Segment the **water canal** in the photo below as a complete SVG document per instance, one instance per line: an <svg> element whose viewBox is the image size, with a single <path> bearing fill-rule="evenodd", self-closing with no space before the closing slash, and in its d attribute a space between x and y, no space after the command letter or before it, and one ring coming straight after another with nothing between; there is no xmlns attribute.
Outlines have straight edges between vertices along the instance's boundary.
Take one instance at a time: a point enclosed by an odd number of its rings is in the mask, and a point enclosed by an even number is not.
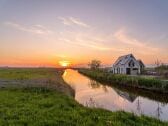
<svg viewBox="0 0 168 126"><path fill-rule="evenodd" d="M79 103L85 105L83 106L94 107L103 108L112 111L123 110L123 111L136 113L138 115L143 114L149 116L150 116L163 120L168 120L168 97L162 94L151 93L142 91L140 90L126 89L123 87L113 87L102 84L87 77L77 72L79 71L76 70L68 69L64 72L63 76L64 80L75 89L75 98Z"/></svg>

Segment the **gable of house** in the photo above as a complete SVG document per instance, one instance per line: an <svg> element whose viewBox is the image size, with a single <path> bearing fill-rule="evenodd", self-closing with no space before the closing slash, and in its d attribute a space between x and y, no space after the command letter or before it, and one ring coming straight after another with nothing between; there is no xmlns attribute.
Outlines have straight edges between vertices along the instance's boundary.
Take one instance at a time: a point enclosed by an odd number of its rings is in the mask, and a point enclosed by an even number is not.
<svg viewBox="0 0 168 126"><path fill-rule="evenodd" d="M139 67L139 64L138 64L136 59L135 58L132 54L127 54L129 55L125 55L118 58L114 64L113 67L119 67L123 66L128 67Z"/></svg>
<svg viewBox="0 0 168 126"><path fill-rule="evenodd" d="M143 62L141 62L143 61L139 59L139 60L136 61L139 63L139 64L141 68L144 68L145 66Z"/></svg>

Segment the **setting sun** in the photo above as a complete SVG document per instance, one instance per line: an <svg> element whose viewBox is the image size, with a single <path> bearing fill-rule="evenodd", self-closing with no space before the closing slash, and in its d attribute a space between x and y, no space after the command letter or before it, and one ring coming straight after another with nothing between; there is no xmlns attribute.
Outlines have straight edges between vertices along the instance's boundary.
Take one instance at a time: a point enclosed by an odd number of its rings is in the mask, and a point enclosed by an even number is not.
<svg viewBox="0 0 168 126"><path fill-rule="evenodd" d="M63 67L66 67L70 65L70 61L59 61L59 65Z"/></svg>

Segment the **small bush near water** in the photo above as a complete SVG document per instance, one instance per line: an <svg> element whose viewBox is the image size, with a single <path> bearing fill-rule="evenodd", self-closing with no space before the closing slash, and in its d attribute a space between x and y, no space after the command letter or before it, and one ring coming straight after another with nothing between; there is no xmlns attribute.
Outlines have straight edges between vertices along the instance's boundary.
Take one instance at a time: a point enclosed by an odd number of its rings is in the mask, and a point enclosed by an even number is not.
<svg viewBox="0 0 168 126"><path fill-rule="evenodd" d="M101 82L112 84L117 84L121 85L134 87L138 88L142 88L144 89L156 91L164 93L168 93L168 81L164 81L154 78L147 78L135 76L131 76L115 74L110 73L99 70L92 70L86 69L82 69L80 70L79 71L79 72L85 75L97 80Z"/></svg>

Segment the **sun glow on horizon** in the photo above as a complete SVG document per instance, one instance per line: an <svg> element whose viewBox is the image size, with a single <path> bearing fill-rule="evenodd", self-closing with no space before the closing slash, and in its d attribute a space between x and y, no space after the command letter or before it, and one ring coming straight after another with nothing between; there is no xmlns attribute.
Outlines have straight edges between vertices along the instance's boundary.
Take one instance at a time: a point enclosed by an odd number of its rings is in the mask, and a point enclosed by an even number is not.
<svg viewBox="0 0 168 126"><path fill-rule="evenodd" d="M67 67L70 66L71 62L70 64L70 61L59 61L59 65L63 67Z"/></svg>

